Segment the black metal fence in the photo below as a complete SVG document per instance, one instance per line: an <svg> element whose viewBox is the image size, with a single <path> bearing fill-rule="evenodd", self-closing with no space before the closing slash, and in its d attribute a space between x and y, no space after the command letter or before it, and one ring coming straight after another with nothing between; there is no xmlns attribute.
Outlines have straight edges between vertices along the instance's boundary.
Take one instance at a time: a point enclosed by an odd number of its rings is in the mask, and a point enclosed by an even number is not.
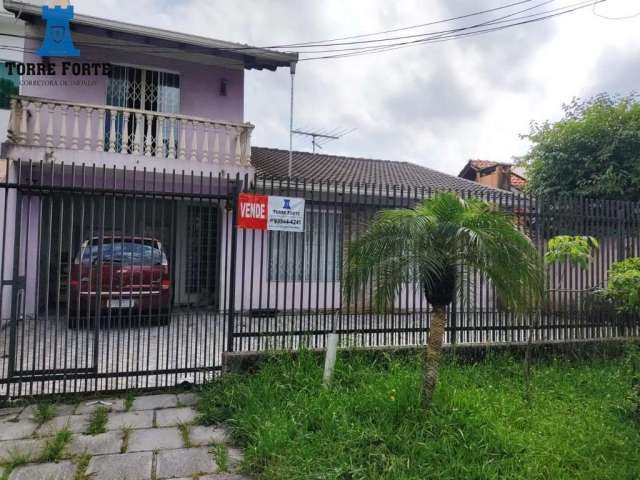
<svg viewBox="0 0 640 480"><path fill-rule="evenodd" d="M383 208L411 208L436 192L426 188L406 188L387 185L361 185L338 183L320 183L302 180L259 178L247 189L252 192L281 196L302 197L306 199L305 233L239 231L237 268L241 286L231 331L232 349L239 351L307 347L322 348L329 332L338 332L342 346L399 346L425 343L429 326L430 308L418 284L407 284L401 289L391 310L381 314L372 305L372 286L346 304L341 286L342 266L350 242L363 234L375 214ZM479 188L473 191L457 191L463 197L478 197L513 215L518 225L537 245L541 254L545 253L548 240L557 235L589 235L599 238L601 245L589 267L583 270L567 264L550 266L546 275L546 301L543 311L519 317L502 306L492 286L477 272L464 272L467 279L449 313L446 342L473 343L526 341L530 332L536 340L568 340L640 335L639 319L620 315L596 292L606 285L609 267L616 261L640 255L640 203L586 199L561 196L540 198L532 196Z"/></svg>
<svg viewBox="0 0 640 480"><path fill-rule="evenodd" d="M0 330L0 400L8 397L172 386L184 382L201 383L219 371L228 336L225 312L229 311L231 231L229 221L237 181L228 178L133 169L112 169L63 164L5 163L1 172L0 209L3 227L0 236L1 325Z"/></svg>
<svg viewBox="0 0 640 480"><path fill-rule="evenodd" d="M206 381L222 369L222 352L323 346L328 332L338 332L343 346L415 345L426 342L430 311L418 285L408 284L401 289L392 310L380 315L371 306L371 288L347 303L342 292L342 266L350 241L361 236L379 209L410 207L435 193L430 190L292 180L186 174L178 172L45 163L5 162L0 169L0 286L0 399L31 395L153 388ZM640 204L570 198L538 198L490 190L457 193L482 198L513 214L520 226L544 252L547 240L557 234L594 235L602 244L589 268L584 271L558 264L547 273L548 300L535 328L530 329L534 315L518 318L502 307L491 285L473 271L450 312L447 342L516 342L526 340L531 332L539 341L640 335L638 319L619 316L593 292L605 284L610 265L620 259L640 255ZM241 191L306 199L304 234L236 229L237 197Z"/></svg>

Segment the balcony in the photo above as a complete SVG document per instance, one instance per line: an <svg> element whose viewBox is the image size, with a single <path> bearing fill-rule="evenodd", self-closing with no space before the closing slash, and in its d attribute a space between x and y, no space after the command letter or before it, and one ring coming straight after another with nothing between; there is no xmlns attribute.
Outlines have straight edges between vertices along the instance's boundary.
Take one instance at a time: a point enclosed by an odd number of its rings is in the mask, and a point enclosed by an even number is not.
<svg viewBox="0 0 640 480"><path fill-rule="evenodd" d="M205 171L235 173L244 173L250 168L251 134L254 127L250 123L237 124L175 114L154 112L102 105L94 105L21 96L12 98L7 144L4 153L7 159L75 163L117 165L123 166L135 164L149 168L159 168L194 170L200 168Z"/></svg>

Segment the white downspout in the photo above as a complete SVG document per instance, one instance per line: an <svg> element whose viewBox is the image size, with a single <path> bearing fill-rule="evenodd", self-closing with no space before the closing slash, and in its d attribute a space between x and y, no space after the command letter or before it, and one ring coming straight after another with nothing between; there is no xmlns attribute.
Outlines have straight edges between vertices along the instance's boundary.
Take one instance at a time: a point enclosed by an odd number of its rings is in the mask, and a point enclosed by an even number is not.
<svg viewBox="0 0 640 480"><path fill-rule="evenodd" d="M293 135L294 113L294 96L295 84L296 62L292 62L290 65L291 81L290 108L290 138L289 153L288 174L288 178L292 178L293 170Z"/></svg>

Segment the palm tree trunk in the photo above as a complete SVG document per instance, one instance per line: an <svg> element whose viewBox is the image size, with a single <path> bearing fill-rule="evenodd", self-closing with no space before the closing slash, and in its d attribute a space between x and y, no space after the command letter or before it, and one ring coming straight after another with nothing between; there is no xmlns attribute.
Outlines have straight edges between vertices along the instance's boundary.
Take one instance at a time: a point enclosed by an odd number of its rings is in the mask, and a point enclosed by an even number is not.
<svg viewBox="0 0 640 480"><path fill-rule="evenodd" d="M445 330L446 320L446 306L434 306L432 315L428 341L428 346L426 352L423 376L423 406L428 409L430 407L434 391L437 383L439 366L442 352L442 347Z"/></svg>

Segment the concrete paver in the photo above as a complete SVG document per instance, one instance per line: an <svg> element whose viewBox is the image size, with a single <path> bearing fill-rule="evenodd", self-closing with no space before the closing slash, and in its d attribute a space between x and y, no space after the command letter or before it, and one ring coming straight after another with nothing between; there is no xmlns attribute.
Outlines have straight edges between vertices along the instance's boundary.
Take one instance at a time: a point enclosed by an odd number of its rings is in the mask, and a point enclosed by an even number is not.
<svg viewBox="0 0 640 480"><path fill-rule="evenodd" d="M36 432L36 436L52 436L63 429L68 428L73 433L82 433L87 430L90 419L90 415L72 415L68 416L62 416L56 417L42 425Z"/></svg>
<svg viewBox="0 0 640 480"><path fill-rule="evenodd" d="M54 416L65 416L72 415L76 408L76 404L53 404L54 412ZM23 419L34 420L35 414L38 407L35 403L26 407L19 415L19 419Z"/></svg>
<svg viewBox="0 0 640 480"><path fill-rule="evenodd" d="M16 454L25 455L31 463L14 469L9 476L9 480L65 480L74 478L76 474L75 457L88 453L91 457L85 474L93 480L166 480L190 480L197 477L203 480L250 480L243 476L230 473L219 473L214 454L208 446L212 444L227 444L231 471L237 471L236 467L242 460L242 451L228 447L230 436L223 427L194 425L198 415L194 407L199 397L190 391L176 395L170 394L137 397L133 402L135 410L125 411L125 400L117 398L106 400L110 405L85 401L75 405L56 405L56 416L39 427L32 419L36 410L35 405L0 410L0 463ZM66 427L73 433L63 455L64 460L57 463L37 463L48 439ZM93 436L85 434L93 412L102 405L109 409L105 433ZM181 424L189 425L190 448L186 448L180 428ZM127 451L123 453L123 428L131 428L127 440ZM3 478L1 466L0 478Z"/></svg>
<svg viewBox="0 0 640 480"><path fill-rule="evenodd" d="M89 463L86 474L93 480L150 480L152 472L153 452L140 452L138 453L131 453L110 455L94 456Z"/></svg>
<svg viewBox="0 0 640 480"><path fill-rule="evenodd" d="M112 431L93 436L89 435L73 435L72 439L67 448L67 452L71 455L78 455L82 454L99 455L113 454L120 453L122 445L122 433L118 431Z"/></svg>
<svg viewBox="0 0 640 480"><path fill-rule="evenodd" d="M128 441L128 452L151 451L170 449L178 449L184 447L181 434L177 427L171 428L159 428L135 430L131 432Z"/></svg>
<svg viewBox="0 0 640 480"><path fill-rule="evenodd" d="M172 408L157 410L156 413L156 425L159 427L175 426L181 424L185 424L194 422L198 415L192 407L184 407L182 408Z"/></svg>
<svg viewBox="0 0 640 480"><path fill-rule="evenodd" d="M182 393L178 394L178 401L179 405L183 407L194 406L198 403L198 398L197 394L189 392L190 393Z"/></svg>
<svg viewBox="0 0 640 480"><path fill-rule="evenodd" d="M193 446L205 446L211 444L228 443L230 438L227 432L224 428L216 427L208 427L195 425L190 428L190 441Z"/></svg>
<svg viewBox="0 0 640 480"><path fill-rule="evenodd" d="M208 448L191 448L189 449L163 450L158 452L156 462L156 476L158 480L180 477L188 477L197 474L201 474L216 473L218 468Z"/></svg>
<svg viewBox="0 0 640 480"><path fill-rule="evenodd" d="M8 420L17 417L23 409L24 408L18 407L10 407L6 408L0 408L0 420Z"/></svg>
<svg viewBox="0 0 640 480"><path fill-rule="evenodd" d="M141 428L151 428L153 424L154 411L150 410L148 411L124 412L113 413L109 414L106 429L109 430L120 430L124 428L140 429Z"/></svg>
<svg viewBox="0 0 640 480"><path fill-rule="evenodd" d="M8 420L4 421L0 421L0 441L20 439L31 437L35 431L38 425L32 421L27 419L23 419L18 421L14 421Z"/></svg>
<svg viewBox="0 0 640 480"><path fill-rule="evenodd" d="M18 467L14 469L9 477L9 480L68 480L74 478L76 469L75 465L71 462L65 461L66 462L35 464L30 464Z"/></svg>
<svg viewBox="0 0 640 480"><path fill-rule="evenodd" d="M131 409L132 411L147 410L176 407L178 402L177 396L172 394L164 394L162 395L153 395L137 397L134 401Z"/></svg>
<svg viewBox="0 0 640 480"><path fill-rule="evenodd" d="M42 451L45 445L45 439L25 439L23 440L12 440L0 442L0 463L8 461L13 456L17 455L24 456L31 461L35 461Z"/></svg>

